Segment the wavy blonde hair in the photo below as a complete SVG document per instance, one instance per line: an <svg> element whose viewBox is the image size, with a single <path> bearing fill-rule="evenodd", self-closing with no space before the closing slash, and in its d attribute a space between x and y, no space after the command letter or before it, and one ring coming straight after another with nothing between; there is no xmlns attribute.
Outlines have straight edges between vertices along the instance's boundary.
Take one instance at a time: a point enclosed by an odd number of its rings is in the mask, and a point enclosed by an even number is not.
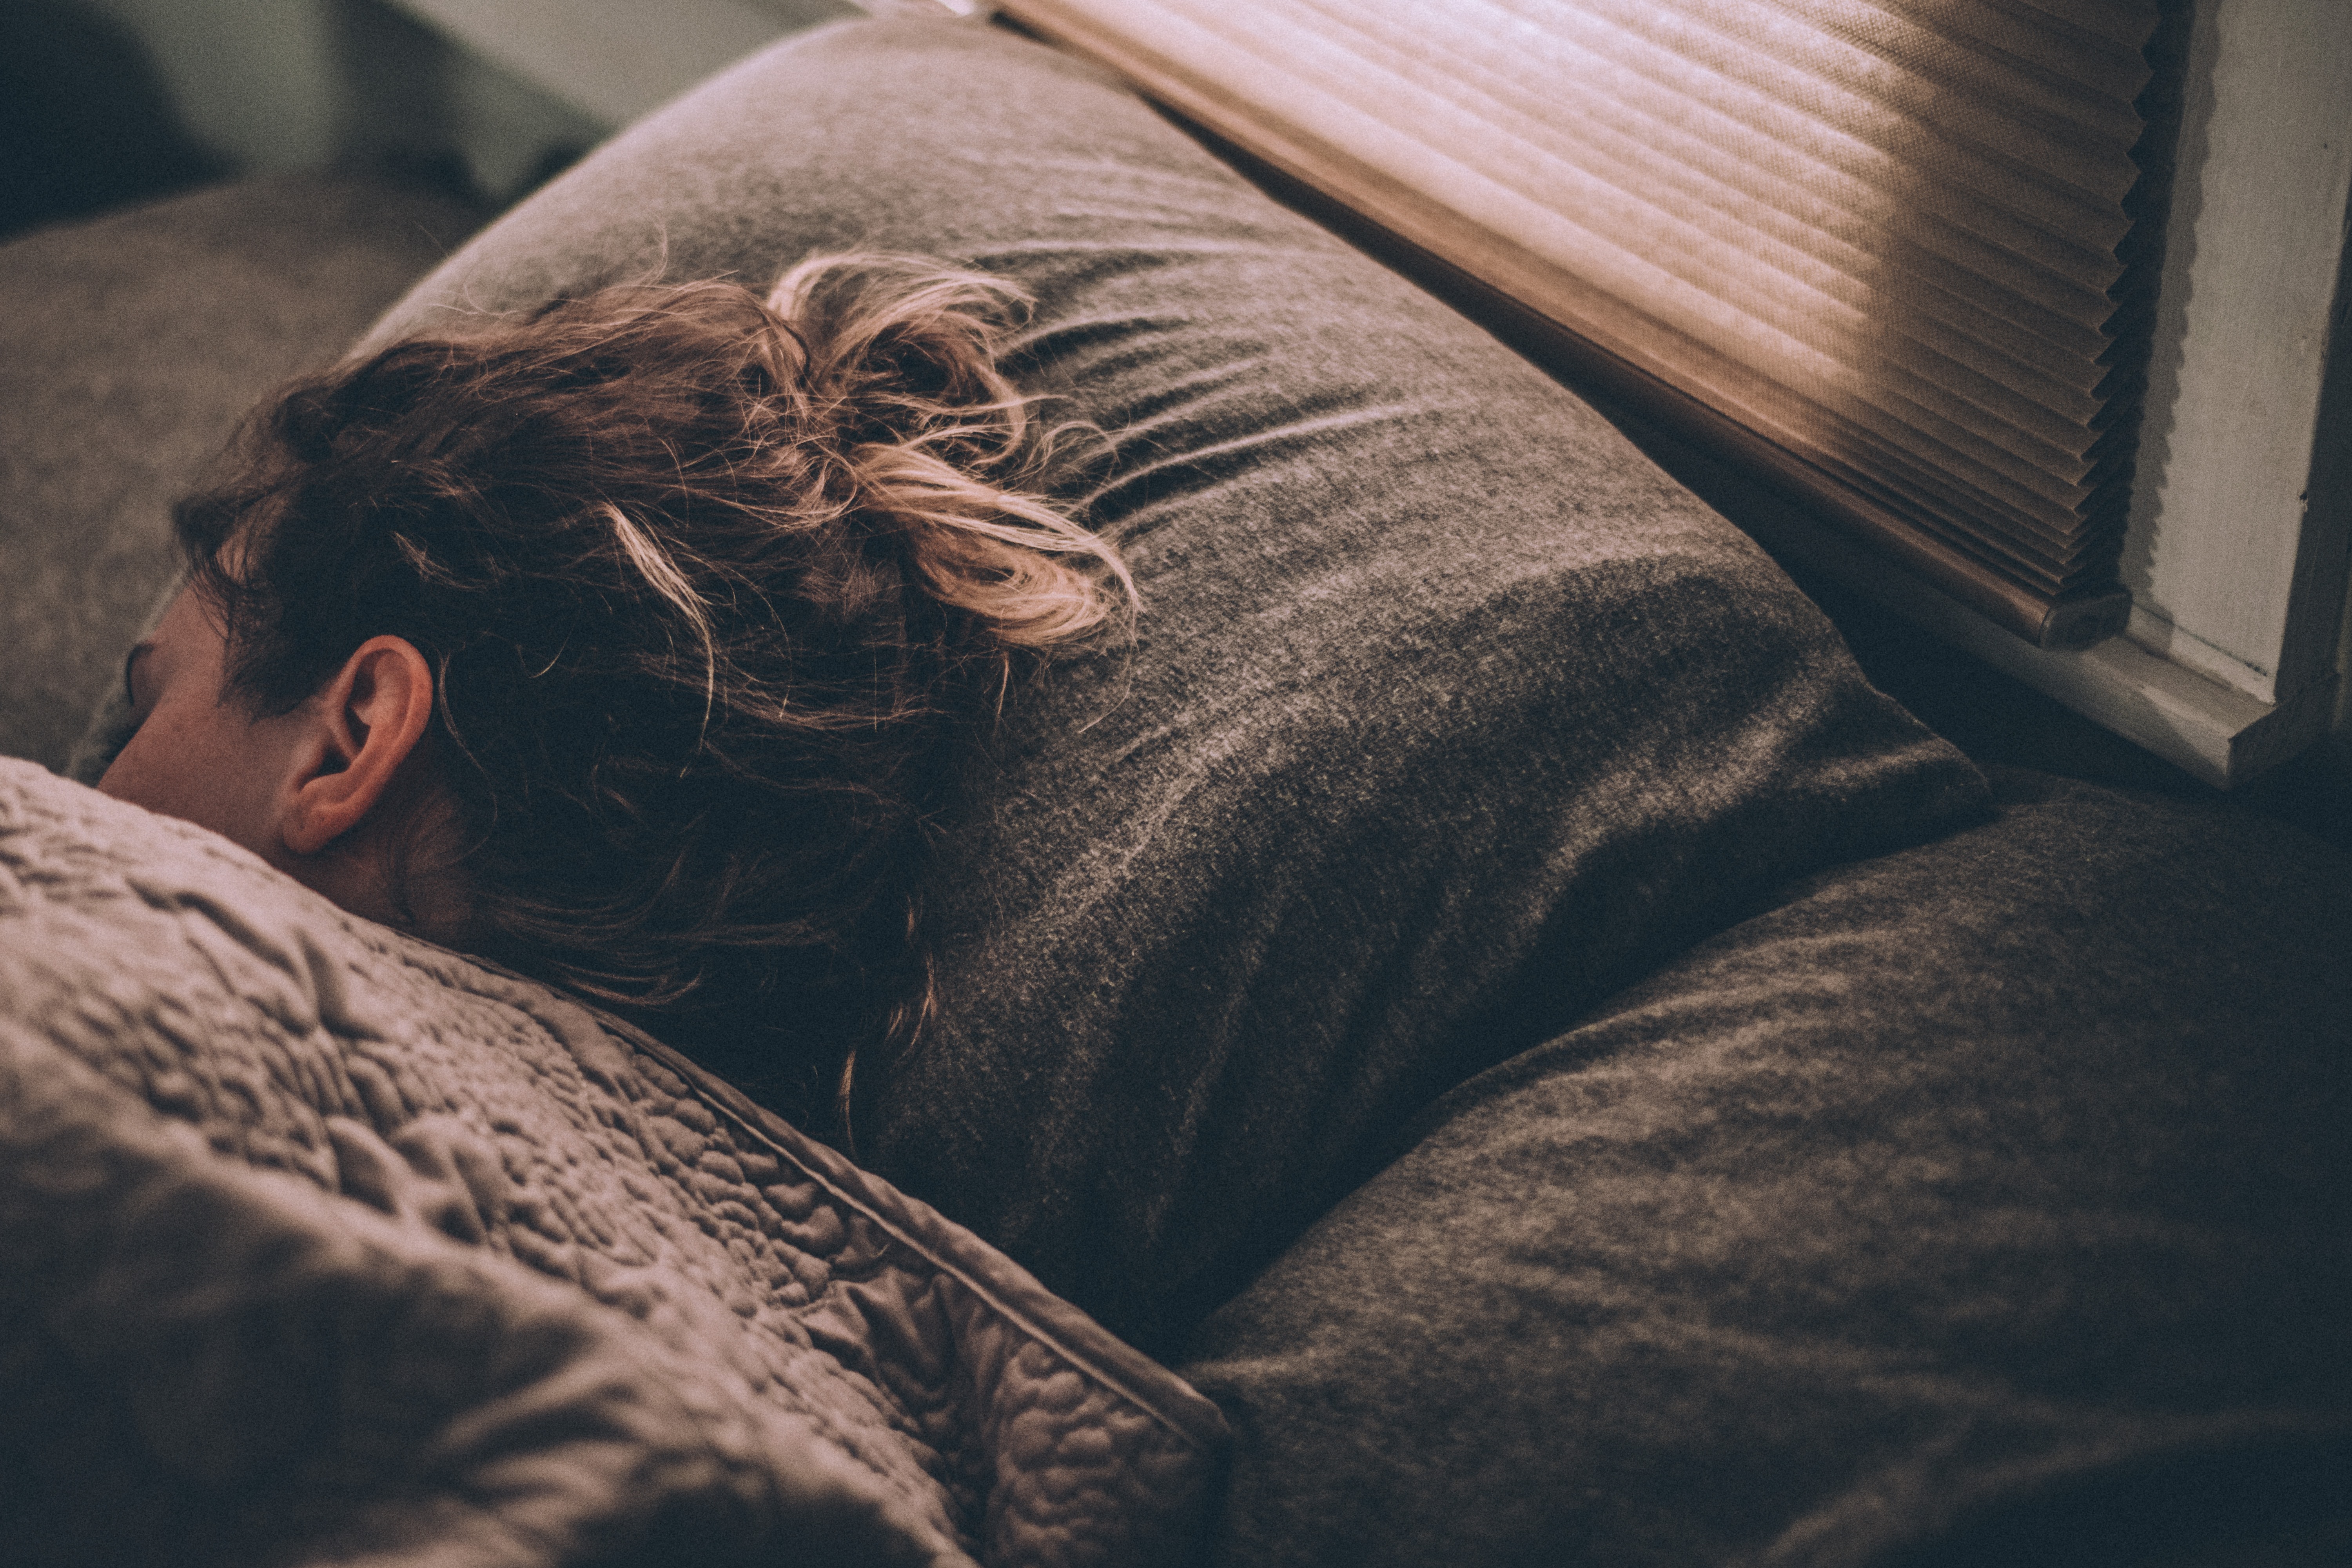
<svg viewBox="0 0 2352 1568"><path fill-rule="evenodd" d="M182 504L177 523L198 587L223 613L232 687L258 712L289 711L376 634L407 638L437 672L431 760L457 818L451 842L474 910L460 943L614 1005L809 1121L846 1100L859 1047L912 1039L929 1004L919 892L922 868L956 802L959 763L1022 658L1087 637L1132 613L1134 585L1118 552L1040 493L1049 447L995 360L1027 299L1004 281L910 257L830 256L794 266L765 298L729 282L627 285L395 346L291 387L248 423L230 479Z"/></svg>

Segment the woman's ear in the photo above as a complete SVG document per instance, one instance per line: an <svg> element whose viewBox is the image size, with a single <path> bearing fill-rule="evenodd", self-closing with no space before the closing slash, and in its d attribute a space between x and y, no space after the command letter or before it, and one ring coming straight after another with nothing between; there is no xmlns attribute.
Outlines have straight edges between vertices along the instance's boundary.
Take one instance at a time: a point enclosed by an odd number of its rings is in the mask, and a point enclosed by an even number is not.
<svg viewBox="0 0 2352 1568"><path fill-rule="evenodd" d="M306 721L281 800L279 835L287 848L300 856L316 856L366 821L426 732L432 712L434 684L431 668L415 647L400 637L379 636L362 644L305 708Z"/></svg>

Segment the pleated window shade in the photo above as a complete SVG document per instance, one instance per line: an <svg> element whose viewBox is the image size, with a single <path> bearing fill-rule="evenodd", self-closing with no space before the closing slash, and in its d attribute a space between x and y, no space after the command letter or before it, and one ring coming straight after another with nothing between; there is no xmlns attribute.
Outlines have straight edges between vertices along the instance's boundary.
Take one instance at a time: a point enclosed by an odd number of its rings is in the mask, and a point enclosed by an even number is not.
<svg viewBox="0 0 2352 1568"><path fill-rule="evenodd" d="M2159 22L2158 0L1010 0L1013 17L1107 60L1186 116L1580 341L1621 376L1653 387L1861 535L1969 605L2036 643L2080 642L2118 628L2127 603L2114 579L2128 492L2154 259L2147 224L2135 230L2147 45Z"/></svg>

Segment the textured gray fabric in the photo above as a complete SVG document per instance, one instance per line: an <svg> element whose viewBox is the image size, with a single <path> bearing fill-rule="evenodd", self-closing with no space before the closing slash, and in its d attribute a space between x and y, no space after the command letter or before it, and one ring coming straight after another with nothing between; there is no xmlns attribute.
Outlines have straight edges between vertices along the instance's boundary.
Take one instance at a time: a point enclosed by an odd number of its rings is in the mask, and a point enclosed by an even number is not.
<svg viewBox="0 0 2352 1568"><path fill-rule="evenodd" d="M1030 41L961 24L851 24L795 39L646 120L484 233L399 306L371 341L420 329L459 302L500 309L660 268L673 279L731 272L759 285L809 249L911 249L978 264L1038 294L1013 374L1055 413L1110 432L1118 451L1069 480L1131 556L1147 606L1136 642L1073 658L1015 692L933 896L941 950L940 1023L898 1073L868 1072L860 1152L1148 1345L1220 1299L1348 1185L1396 1119L1708 929L1771 881L1940 831L1981 808L1974 769L1861 680L1835 633L1759 552L1570 395L1419 290L1262 196L1123 91Z"/></svg>
<svg viewBox="0 0 2352 1568"><path fill-rule="evenodd" d="M1229 1564L2062 1564L2222 1561L2340 1562L2352 1549L2352 858L2274 826L2029 774L2003 774L1998 822L1801 884L1785 903L1698 947L1565 1035L1455 1089L1399 1146L1409 1148L1197 1332L1179 1369L1225 1409L1240 1445L1219 1562Z"/></svg>
<svg viewBox="0 0 2352 1568"><path fill-rule="evenodd" d="M735 69L635 128L497 224L393 313L373 341L427 326L458 302L501 308L649 270L766 280L807 250L866 247L940 254L1019 280L1040 302L1013 367L1019 384L1117 437L1117 454L1069 480L1129 552L1147 603L1139 636L1014 691L934 899L942 946L940 1014L925 1046L861 1105L861 1152L1147 1343L1225 1294L1351 1181L1371 1144L1431 1094L1540 1037L1538 1020L1583 1006L1776 880L1937 832L1981 808L1975 772L1863 682L1829 625L1744 538L1663 476L1584 405L1424 295L1253 190L1131 98L1062 57L990 27L893 22L821 30Z"/></svg>
<svg viewBox="0 0 2352 1568"><path fill-rule="evenodd" d="M1190 1555L1223 1436L1214 1409L969 1236L700 1075L675 1055L547 990L346 915L218 837L109 799L18 761L0 761L0 1552L11 1564L352 1563L454 1565L811 1561L955 1566L1165 1563Z"/></svg>
<svg viewBox="0 0 2352 1568"><path fill-rule="evenodd" d="M283 378L335 356L399 291L479 224L481 215L441 198L365 180L278 176L194 193L90 221L39 231L0 247L0 752L61 768L94 706L119 679L122 657L173 573L168 508L191 486L250 405Z"/></svg>
<svg viewBox="0 0 2352 1568"><path fill-rule="evenodd" d="M387 321L379 336L427 324L457 300L500 307L649 270L765 279L808 249L869 245L972 259L1039 292L1015 374L1120 437L1118 452L1068 481L1130 546L1150 603L1136 646L1067 663L1013 694L962 846L939 879L945 1012L930 1041L863 1106L864 1152L1131 1330L1171 1343L1363 1172L1403 1152L1187 1343L1244 1438L1221 1552L1229 1563L2024 1563L2054 1541L2077 1562L2166 1497L2196 1499L2216 1531L2341 1473L2344 1340L2346 1123L2343 863L2224 825L2075 790L2017 794L2000 825L1827 875L1620 998L1607 994L1799 877L1969 821L1984 800L1973 773L1862 684L1829 630L1768 563L1569 397L1417 294L1263 199L1088 71L982 28L890 26L829 31L746 67L635 132L513 215ZM1467 1084L1401 1134L1428 1099L1598 1005L1579 1028ZM130 1445L121 1427L80 1426L90 1458Z"/></svg>

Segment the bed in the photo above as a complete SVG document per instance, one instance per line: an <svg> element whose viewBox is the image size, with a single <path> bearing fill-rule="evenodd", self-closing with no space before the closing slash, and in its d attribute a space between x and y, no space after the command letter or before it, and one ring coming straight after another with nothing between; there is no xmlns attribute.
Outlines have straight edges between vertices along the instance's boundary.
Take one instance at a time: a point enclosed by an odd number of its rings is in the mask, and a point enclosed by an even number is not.
<svg viewBox="0 0 2352 1568"><path fill-rule="evenodd" d="M1046 666L1013 692L935 883L941 1007L918 1051L862 1080L853 1149L826 1148L666 1047L539 985L341 914L219 840L84 789L118 740L120 713L79 720L171 572L158 502L204 443L127 483L72 397L215 437L259 388L68 299L9 325L6 614L21 651L0 783L0 1508L25 1562L677 1562L1853 1564L2352 1561L2352 858L2277 824L1971 760L1868 682L1832 624L1770 559L1583 402L1414 287L1267 198L1096 69L982 24L896 21L828 26L745 62L635 127L431 268L360 343L629 277L771 276L806 252L857 247L943 255L1014 279L1037 300L1010 368L1054 416L1107 434L1064 487L1127 550L1147 607L1134 637ZM234 343L326 294L376 309L424 231L466 219L420 198L232 187L7 247L12 290L85 248L166 273L266 208L294 244L362 248L369 281L224 266L212 313L171 312Z"/></svg>

